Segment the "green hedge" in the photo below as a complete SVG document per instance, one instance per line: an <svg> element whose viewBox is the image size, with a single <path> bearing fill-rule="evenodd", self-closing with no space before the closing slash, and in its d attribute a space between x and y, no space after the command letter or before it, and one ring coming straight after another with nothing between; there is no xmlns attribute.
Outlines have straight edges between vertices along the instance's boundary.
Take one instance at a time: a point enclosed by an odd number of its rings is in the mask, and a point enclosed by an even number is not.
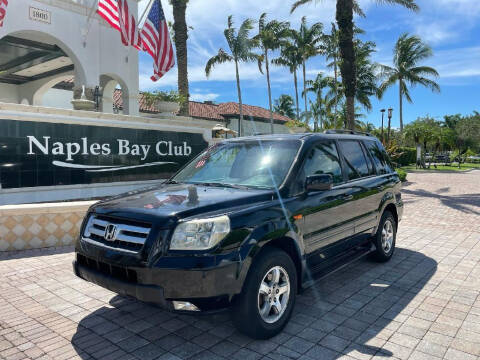
<svg viewBox="0 0 480 360"><path fill-rule="evenodd" d="M399 176L399 177L402 182L406 181L407 177L407 172L404 170L400 168L399 168L395 169L395 170Z"/></svg>
<svg viewBox="0 0 480 360"><path fill-rule="evenodd" d="M406 147L399 147L397 151L402 154L397 158L392 160L394 161L394 162L398 164L399 167L417 163L416 162L416 148Z"/></svg>

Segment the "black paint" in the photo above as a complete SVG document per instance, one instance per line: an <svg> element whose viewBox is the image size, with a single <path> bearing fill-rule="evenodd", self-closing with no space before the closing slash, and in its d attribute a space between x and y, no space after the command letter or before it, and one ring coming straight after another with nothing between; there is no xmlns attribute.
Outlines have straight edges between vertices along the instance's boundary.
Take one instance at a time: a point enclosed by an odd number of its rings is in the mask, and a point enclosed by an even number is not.
<svg viewBox="0 0 480 360"><path fill-rule="evenodd" d="M167 178L188 162L191 158L206 148L208 144L203 138L202 134L139 129L119 128L38 122L7 120L0 119L0 178L1 188L11 188L45 186L100 183L148 180ZM81 144L84 137L88 138L88 143L110 144L111 153L107 155L74 155L71 161L67 161L67 155L51 155L52 144L56 142ZM154 162L175 162L176 164L159 165L134 169L96 173L83 170L60 167L52 164L54 160L84 165L105 165L134 166ZM155 146L158 141L170 141L175 145L182 145L185 141L191 149L191 154L187 156L161 156L156 153ZM118 155L118 144L117 139L129 140L130 144L147 145L151 146L147 157L142 161L142 156ZM45 136L49 136L50 149L48 155L43 154L36 146L33 147L35 154L29 154L29 141L27 136L33 136L43 144Z"/></svg>

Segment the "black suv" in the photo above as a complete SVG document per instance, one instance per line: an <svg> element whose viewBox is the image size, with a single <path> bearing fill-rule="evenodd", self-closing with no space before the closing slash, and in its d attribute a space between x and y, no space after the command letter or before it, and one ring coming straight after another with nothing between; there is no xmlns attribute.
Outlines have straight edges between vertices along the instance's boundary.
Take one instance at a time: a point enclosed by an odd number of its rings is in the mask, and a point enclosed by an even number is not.
<svg viewBox="0 0 480 360"><path fill-rule="evenodd" d="M379 141L370 135L346 134L337 131L319 134L274 135L227 140L209 148L188 164L169 180L155 187L118 196L92 206L85 218L76 247L76 259L73 264L74 271L80 277L121 294L134 296L140 300L159 304L170 310L193 313L207 312L230 307L234 323L243 332L255 338L268 338L280 332L291 316L297 292L333 270L371 252L380 261L388 261L394 253L397 226L403 211L400 189L401 183Z"/></svg>

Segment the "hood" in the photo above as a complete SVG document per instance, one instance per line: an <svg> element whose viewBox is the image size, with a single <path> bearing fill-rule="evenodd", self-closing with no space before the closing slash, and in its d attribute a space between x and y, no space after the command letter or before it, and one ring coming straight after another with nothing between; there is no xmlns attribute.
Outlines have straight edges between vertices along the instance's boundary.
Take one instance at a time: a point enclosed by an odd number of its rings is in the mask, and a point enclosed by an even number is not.
<svg viewBox="0 0 480 360"><path fill-rule="evenodd" d="M207 186L188 184L164 184L157 187L123 194L96 204L91 209L100 214L151 222L162 220L164 227L168 227L180 219L200 215L211 212L226 211L230 208L270 200L274 192L270 190L246 189L239 189L227 187Z"/></svg>

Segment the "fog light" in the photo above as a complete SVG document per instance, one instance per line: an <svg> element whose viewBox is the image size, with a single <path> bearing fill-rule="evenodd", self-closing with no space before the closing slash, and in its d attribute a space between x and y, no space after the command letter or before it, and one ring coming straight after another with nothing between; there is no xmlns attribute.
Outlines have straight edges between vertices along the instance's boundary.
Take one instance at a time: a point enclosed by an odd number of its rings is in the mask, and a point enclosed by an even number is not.
<svg viewBox="0 0 480 360"><path fill-rule="evenodd" d="M175 310L190 311L201 311L195 305L189 302L179 301L173 301L174 308Z"/></svg>

